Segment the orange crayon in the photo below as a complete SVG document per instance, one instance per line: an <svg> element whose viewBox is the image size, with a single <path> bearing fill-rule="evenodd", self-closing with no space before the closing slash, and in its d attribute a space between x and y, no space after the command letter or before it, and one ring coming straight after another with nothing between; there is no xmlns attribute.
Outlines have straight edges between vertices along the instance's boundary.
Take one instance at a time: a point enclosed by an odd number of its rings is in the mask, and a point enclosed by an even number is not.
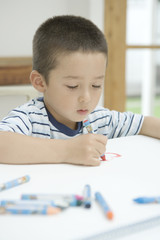
<svg viewBox="0 0 160 240"><path fill-rule="evenodd" d="M100 192L96 192L95 195L95 197L97 201L102 208L106 216L109 220L112 220L113 218L113 213L107 204L105 200L101 194Z"/></svg>

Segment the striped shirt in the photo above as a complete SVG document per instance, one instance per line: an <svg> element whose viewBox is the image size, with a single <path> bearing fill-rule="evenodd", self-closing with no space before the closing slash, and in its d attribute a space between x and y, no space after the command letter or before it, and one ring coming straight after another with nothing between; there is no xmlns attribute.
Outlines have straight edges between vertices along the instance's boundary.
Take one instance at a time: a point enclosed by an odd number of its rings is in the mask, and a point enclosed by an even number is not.
<svg viewBox="0 0 160 240"><path fill-rule="evenodd" d="M14 109L0 122L0 131L7 131L14 132L30 136L43 138L56 139L66 139L77 136L81 134L86 134L87 131L82 122L78 122L76 130L73 130L62 124L56 121L52 115L47 110L44 103L43 98L37 98ZM126 112L122 113L117 111L111 111L108 109L101 107L97 107L94 111L89 114L87 118L90 122L94 133L102 134L108 137L109 139L124 136L129 136L138 134L141 128L143 121L143 116L139 114L134 114L130 112Z"/></svg>

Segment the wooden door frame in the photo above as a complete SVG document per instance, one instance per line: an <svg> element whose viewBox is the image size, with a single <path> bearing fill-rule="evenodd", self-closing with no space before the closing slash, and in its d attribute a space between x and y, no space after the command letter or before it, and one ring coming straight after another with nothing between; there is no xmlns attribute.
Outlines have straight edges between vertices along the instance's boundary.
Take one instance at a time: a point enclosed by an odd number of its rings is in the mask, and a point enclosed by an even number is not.
<svg viewBox="0 0 160 240"><path fill-rule="evenodd" d="M126 97L125 82L125 67L126 33L126 5L127 0L105 0L104 30L108 45L108 64L107 68L106 75L104 90L104 106L112 110L123 111L125 110Z"/></svg>

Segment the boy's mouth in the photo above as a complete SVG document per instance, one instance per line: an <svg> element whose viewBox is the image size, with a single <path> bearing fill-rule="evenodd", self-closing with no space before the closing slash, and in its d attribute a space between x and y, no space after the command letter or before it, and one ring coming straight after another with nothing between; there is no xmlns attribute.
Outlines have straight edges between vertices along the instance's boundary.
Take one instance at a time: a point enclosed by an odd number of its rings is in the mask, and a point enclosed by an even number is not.
<svg viewBox="0 0 160 240"><path fill-rule="evenodd" d="M77 110L78 114L82 115L86 115L88 112L88 110L86 109L79 109L81 110Z"/></svg>

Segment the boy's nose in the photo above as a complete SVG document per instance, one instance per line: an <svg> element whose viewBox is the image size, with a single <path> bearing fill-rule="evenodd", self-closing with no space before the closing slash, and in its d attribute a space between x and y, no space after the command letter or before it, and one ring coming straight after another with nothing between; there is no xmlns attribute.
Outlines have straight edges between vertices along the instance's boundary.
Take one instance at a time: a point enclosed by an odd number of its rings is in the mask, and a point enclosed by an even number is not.
<svg viewBox="0 0 160 240"><path fill-rule="evenodd" d="M79 98L79 102L82 103L82 102L87 103L90 101L90 96L89 92L82 92L84 93L80 95Z"/></svg>

